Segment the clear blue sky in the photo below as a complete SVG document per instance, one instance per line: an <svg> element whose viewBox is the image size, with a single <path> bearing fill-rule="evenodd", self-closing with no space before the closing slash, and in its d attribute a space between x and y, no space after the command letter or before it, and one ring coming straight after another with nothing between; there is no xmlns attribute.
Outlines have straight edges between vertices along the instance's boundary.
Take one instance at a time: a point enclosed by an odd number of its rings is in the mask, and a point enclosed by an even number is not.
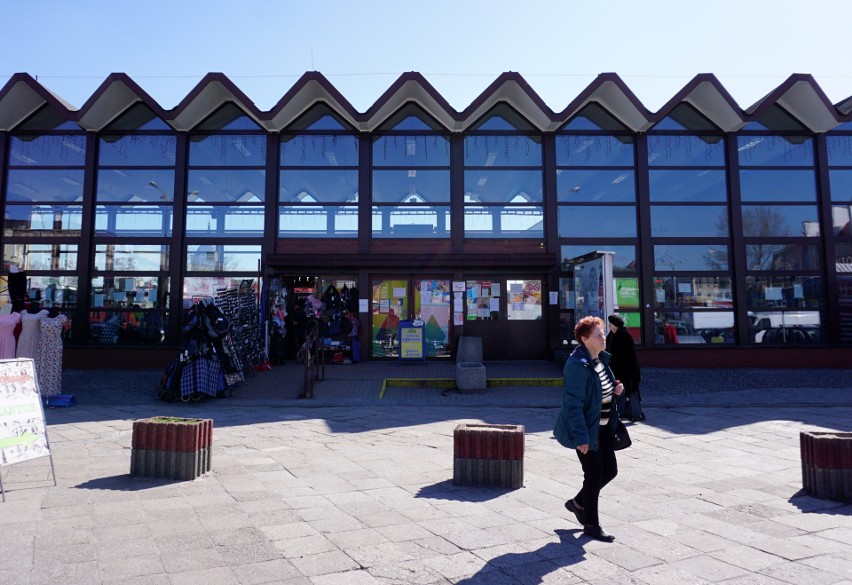
<svg viewBox="0 0 852 585"><path fill-rule="evenodd" d="M715 73L742 108L747 108L793 73L811 73L834 104L852 95L852 36L848 30L849 3L842 0L715 0L707 2L647 0L551 1L374 1L146 0L142 2L87 0L83 2L11 0L3 3L0 39L0 85L16 72L27 72L71 104L79 108L111 72L127 73L164 108L172 108L209 72L225 72L263 111L271 108L307 69L321 71L360 112L368 109L402 71L420 71L458 111L470 104L502 71L519 72L552 109L560 111L601 72L617 72L650 110L656 111L697 73Z"/></svg>

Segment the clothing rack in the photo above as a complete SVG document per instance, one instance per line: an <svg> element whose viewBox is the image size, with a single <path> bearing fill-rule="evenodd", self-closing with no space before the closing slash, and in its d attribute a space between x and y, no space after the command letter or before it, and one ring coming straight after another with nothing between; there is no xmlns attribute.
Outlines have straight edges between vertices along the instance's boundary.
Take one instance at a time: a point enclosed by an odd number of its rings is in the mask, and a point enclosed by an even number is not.
<svg viewBox="0 0 852 585"><path fill-rule="evenodd" d="M245 381L245 377L254 375L254 365L266 362L266 345L260 328L261 316L260 307L256 295L240 293L238 289L217 289L214 304L220 309L230 323L230 331L224 342L229 346L225 349L232 357L234 368Z"/></svg>

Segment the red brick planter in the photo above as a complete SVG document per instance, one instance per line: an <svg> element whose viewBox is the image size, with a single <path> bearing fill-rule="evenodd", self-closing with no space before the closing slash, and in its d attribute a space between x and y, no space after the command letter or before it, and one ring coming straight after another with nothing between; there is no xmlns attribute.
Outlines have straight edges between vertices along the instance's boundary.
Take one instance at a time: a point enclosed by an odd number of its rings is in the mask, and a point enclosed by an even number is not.
<svg viewBox="0 0 852 585"><path fill-rule="evenodd" d="M213 420L164 417L154 417L133 422L130 476L135 477L145 477L187 480L195 479L212 469L211 457Z"/></svg>
<svg viewBox="0 0 852 585"><path fill-rule="evenodd" d="M519 488L523 486L524 425L461 424L454 429L454 472L453 481L454 485Z"/></svg>
<svg viewBox="0 0 852 585"><path fill-rule="evenodd" d="M800 447L801 453L803 486L806 492L814 497L845 501L852 500L852 433L830 432L800 432Z"/></svg>

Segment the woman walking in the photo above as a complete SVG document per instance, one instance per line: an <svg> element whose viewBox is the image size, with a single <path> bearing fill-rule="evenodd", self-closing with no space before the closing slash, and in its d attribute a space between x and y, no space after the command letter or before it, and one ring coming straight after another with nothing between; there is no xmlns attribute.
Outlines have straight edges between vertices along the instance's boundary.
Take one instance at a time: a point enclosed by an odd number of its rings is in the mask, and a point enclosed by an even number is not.
<svg viewBox="0 0 852 585"><path fill-rule="evenodd" d="M597 317L584 317L575 326L574 335L580 346L569 356L564 369L564 387L563 404L554 428L554 435L561 445L576 450L584 473L583 486L576 496L565 503L565 507L572 512L584 527L582 532L591 538L605 542L611 542L616 538L599 526L598 501L600 490L617 475L617 463L613 445L613 436L618 417L614 404L613 396L621 395L624 390L623 385L615 379L609 367L610 355L605 351L606 339L603 321Z"/></svg>

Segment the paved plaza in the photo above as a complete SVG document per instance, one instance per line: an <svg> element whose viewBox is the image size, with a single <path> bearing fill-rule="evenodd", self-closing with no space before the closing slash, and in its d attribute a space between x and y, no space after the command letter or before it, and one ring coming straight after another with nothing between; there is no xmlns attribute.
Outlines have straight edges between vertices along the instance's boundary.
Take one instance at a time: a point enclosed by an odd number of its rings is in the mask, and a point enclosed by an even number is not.
<svg viewBox="0 0 852 585"><path fill-rule="evenodd" d="M852 584L852 504L812 498L802 492L800 430L852 431L852 370L644 370L646 422L629 425L634 446L619 453L619 476L601 493L601 524L618 539L612 545L588 539L562 504L579 489L583 476L575 454L558 445L550 434L561 396L559 388L538 386L495 388L468 394L433 388L387 388L380 397L384 377L452 378L452 365L427 363L418 365L378 363L328 367L311 400L297 400L302 381L298 363L272 369L236 387L231 398L168 405L152 397L159 371L65 371L64 389L78 398L77 406L46 410L57 483L54 487L47 457L1 469L7 500L0 505L0 584L237 584L340 585L395 584L727 584ZM129 478L132 420L157 415L213 418L213 472L192 482ZM515 490L453 486L453 429L462 422L521 424L526 428L524 488ZM545 361L487 365L489 378L559 377L558 367Z"/></svg>

